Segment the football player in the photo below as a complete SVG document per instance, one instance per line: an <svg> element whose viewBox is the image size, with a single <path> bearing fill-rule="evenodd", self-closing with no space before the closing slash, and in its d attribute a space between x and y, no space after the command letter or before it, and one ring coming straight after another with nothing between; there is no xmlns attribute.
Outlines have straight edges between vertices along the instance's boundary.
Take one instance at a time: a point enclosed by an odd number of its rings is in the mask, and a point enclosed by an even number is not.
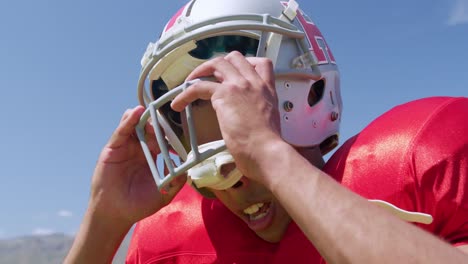
<svg viewBox="0 0 468 264"><path fill-rule="evenodd" d="M337 146L342 109L339 74L334 57L318 27L298 6L297 1L257 0L193 0L180 9L167 24L157 42L150 44L143 58L138 94L141 105L127 111L100 156L94 173L89 206L66 263L109 262L127 232L137 222L127 259L131 263L317 263L325 261L332 263L462 263L468 261L468 195L466 182L468 171L468 126L464 121L468 111L468 99L441 97L420 100L396 107L373 122L359 134L346 142L325 165L323 156ZM180 157L180 162L173 162L175 156Z"/></svg>

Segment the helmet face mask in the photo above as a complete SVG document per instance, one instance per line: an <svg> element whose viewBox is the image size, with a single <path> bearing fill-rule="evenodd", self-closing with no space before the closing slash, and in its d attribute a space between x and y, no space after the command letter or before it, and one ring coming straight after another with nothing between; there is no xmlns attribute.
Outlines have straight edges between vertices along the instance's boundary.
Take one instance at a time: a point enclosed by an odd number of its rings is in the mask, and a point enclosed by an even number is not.
<svg viewBox="0 0 468 264"><path fill-rule="evenodd" d="M177 95L196 81L184 82L188 74L199 65L212 58L237 50L245 56L268 57L273 61L281 122L281 135L286 142L298 147L320 146L324 155L336 146L342 107L339 89L339 75L335 60L322 35L312 20L299 9L295 1L283 2L275 0L194 0L185 5L167 24L159 40L149 45L142 60L142 69L138 85L139 102L147 108L137 128L137 133L158 187L162 188L173 179L216 154L226 150L225 144L216 144L216 147L204 148L200 151L192 117L192 104L185 109L189 135L184 135L181 125L180 115L170 109L169 103ZM162 156L169 170L169 175L160 175L146 143L144 128L149 119L153 124ZM173 152L182 159L182 164L176 167L172 164L169 151ZM187 150L192 152L189 159Z"/></svg>

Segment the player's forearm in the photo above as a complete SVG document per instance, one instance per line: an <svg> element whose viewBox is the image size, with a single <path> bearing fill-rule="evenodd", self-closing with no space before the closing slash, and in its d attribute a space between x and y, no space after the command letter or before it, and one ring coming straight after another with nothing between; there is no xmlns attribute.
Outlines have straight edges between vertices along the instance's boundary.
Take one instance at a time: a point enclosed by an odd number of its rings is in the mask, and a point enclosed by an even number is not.
<svg viewBox="0 0 468 264"><path fill-rule="evenodd" d="M90 206L87 211L81 224L80 229L68 254L64 262L65 264L78 263L111 263L114 256L123 239L128 232L131 226L117 222L111 216L105 217L99 216L93 208L93 206Z"/></svg>
<svg viewBox="0 0 468 264"><path fill-rule="evenodd" d="M382 209L369 203L364 199L341 186L327 175L313 167L292 148L280 146L281 152L277 150L269 153L284 153L281 162L269 156L267 160L275 160L267 165L262 166L265 173L270 175L276 182L267 183L275 195L307 236L329 263L466 263L468 257L444 242L410 224L404 222L394 217Z"/></svg>

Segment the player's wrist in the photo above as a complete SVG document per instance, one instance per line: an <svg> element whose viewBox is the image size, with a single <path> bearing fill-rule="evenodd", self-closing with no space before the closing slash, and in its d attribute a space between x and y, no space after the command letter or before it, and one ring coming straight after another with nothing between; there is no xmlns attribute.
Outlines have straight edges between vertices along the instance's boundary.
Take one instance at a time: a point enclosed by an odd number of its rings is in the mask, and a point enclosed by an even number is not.
<svg viewBox="0 0 468 264"><path fill-rule="evenodd" d="M130 225L117 222L111 216L103 217L96 209L93 205L90 205L87 210L72 247L64 263L110 263L115 253L126 235L132 226Z"/></svg>
<svg viewBox="0 0 468 264"><path fill-rule="evenodd" d="M135 221L132 221L130 213L119 207L118 199L112 199L104 194L103 191L95 191L91 196L88 206L87 212L86 212L89 219L98 223L103 222L122 230L129 229L133 225Z"/></svg>
<svg viewBox="0 0 468 264"><path fill-rule="evenodd" d="M290 145L279 137L270 140L266 141L257 148L257 152L261 153L258 157L257 161L259 172L257 172L261 175L262 182L268 189L273 190L277 184L282 180L278 176L278 172L282 169L281 161L284 157L290 150L295 151Z"/></svg>

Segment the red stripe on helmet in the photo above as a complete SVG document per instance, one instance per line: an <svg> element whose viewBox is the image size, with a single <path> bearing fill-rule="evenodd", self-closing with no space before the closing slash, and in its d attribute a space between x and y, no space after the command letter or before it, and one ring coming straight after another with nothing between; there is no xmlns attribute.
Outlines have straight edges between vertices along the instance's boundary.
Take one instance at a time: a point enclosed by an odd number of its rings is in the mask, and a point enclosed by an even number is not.
<svg viewBox="0 0 468 264"><path fill-rule="evenodd" d="M173 26L180 17L182 16L183 12L188 4L185 5L177 11L177 12L168 22L165 27L163 31L164 32L168 31L169 29L173 27Z"/></svg>

